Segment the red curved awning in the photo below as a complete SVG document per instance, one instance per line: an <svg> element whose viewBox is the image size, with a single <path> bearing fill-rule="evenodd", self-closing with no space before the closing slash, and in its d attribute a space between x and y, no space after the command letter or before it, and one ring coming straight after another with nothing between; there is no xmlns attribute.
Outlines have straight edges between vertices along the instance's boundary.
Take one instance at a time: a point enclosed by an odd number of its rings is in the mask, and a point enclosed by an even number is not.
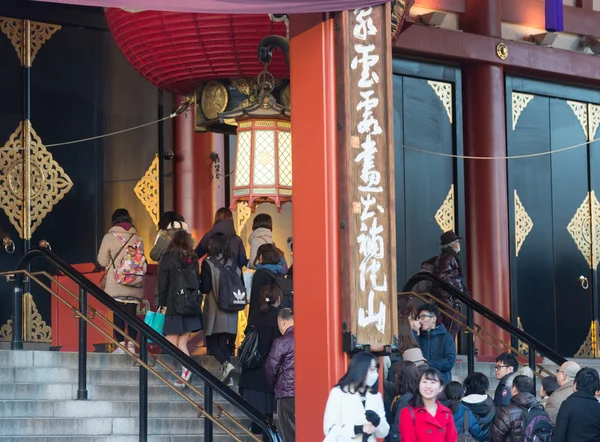
<svg viewBox="0 0 600 442"><path fill-rule="evenodd" d="M362 7L374 6L392 0L33 0L40 1L88 6L122 8L144 10L207 13L244 14L293 13L330 12L358 9Z"/></svg>

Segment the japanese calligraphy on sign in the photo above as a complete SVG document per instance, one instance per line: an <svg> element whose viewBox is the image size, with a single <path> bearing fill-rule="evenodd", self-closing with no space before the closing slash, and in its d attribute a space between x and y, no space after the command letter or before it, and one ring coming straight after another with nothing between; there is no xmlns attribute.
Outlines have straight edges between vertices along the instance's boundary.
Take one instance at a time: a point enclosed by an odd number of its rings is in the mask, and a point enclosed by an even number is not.
<svg viewBox="0 0 600 442"><path fill-rule="evenodd" d="M390 8L389 4L339 13L336 17L338 36L337 47L338 117L343 126L338 135L340 166L339 188L342 228L341 235L343 319L347 333L352 335L351 341L357 345L370 345L374 350L393 344L397 331L396 291L395 212L393 170L393 138L391 86L391 53Z"/></svg>

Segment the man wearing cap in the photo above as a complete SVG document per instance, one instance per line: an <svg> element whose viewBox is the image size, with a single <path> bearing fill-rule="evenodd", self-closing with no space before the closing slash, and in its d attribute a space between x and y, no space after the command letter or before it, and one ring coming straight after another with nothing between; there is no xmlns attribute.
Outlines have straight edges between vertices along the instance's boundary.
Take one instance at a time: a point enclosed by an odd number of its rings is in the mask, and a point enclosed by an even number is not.
<svg viewBox="0 0 600 442"><path fill-rule="evenodd" d="M451 231L447 231L440 236L441 253L435 260L433 271L433 275L462 292L468 292L464 283L461 263L458 255L461 249L460 242L461 237L457 236L455 232ZM439 305L442 312L442 322L452 337L456 336L460 327L459 323L455 319L454 314L448 311L445 305ZM456 309L461 305L451 294L440 288L436 288L434 283L433 295L452 308Z"/></svg>
<svg viewBox="0 0 600 442"><path fill-rule="evenodd" d="M566 361L557 371L557 382L560 388L554 391L554 393L548 399L545 409L552 421L556 424L557 415L562 404L567 398L573 394L573 382L577 373L582 369L576 362L570 361Z"/></svg>

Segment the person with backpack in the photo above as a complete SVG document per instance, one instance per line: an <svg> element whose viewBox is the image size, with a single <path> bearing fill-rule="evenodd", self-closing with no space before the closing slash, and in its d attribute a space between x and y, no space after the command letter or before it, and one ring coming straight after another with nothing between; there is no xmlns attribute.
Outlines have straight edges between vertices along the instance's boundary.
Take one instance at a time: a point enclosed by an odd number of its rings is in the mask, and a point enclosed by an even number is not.
<svg viewBox="0 0 600 442"><path fill-rule="evenodd" d="M484 434L477 420L471 411L461 401L464 395L463 387L459 382L453 381L447 384L444 390L444 395L446 400L445 404L452 412L455 426L459 435L458 442L485 442Z"/></svg>
<svg viewBox="0 0 600 442"><path fill-rule="evenodd" d="M144 244L142 238L138 235L129 212L122 207L114 211L111 220L111 228L104 236L99 250L97 260L100 265L105 268L105 273L100 282L105 292L118 301L122 303L129 313L135 316L140 301L144 296L143 284L147 268L147 263L144 253ZM127 331L125 321L115 313L114 318L114 325L125 332L131 337L132 341L125 342L125 338L122 334L115 330L114 334L115 340L133 354L137 352L134 342L137 337L137 332L133 327L127 326ZM125 353L121 347L116 347L114 354L121 354Z"/></svg>
<svg viewBox="0 0 600 442"><path fill-rule="evenodd" d="M203 314L205 326L205 336L208 353L217 359L222 366L221 377L222 382L230 381L229 377L234 368L230 361L232 354L232 348L236 339L239 311L244 309L247 304L247 296L241 275L241 271L231 255L227 236L223 233L216 233L208 239L208 256L201 264L201 292L206 295Z"/></svg>
<svg viewBox="0 0 600 442"><path fill-rule="evenodd" d="M268 355L275 340L281 336L278 323L278 314L282 296L281 290L276 285L267 285L262 287L259 299L259 309L257 314L249 317L247 331L252 328L256 329L258 333L258 352L260 357L257 365L251 368L244 368L243 364L239 383L240 393L242 397L268 418L272 419L276 408L274 388L267 379L265 366ZM262 434L262 429L253 423L250 428L252 434Z"/></svg>
<svg viewBox="0 0 600 442"><path fill-rule="evenodd" d="M517 375L513 380L511 391L512 396L509 405L501 408L497 411L496 417L491 430L491 442L542 442L551 440L552 428L552 422L542 406L538 403L535 397L531 393L533 386L533 381L528 376L522 375ZM539 439L533 439L535 435Z"/></svg>
<svg viewBox="0 0 600 442"><path fill-rule="evenodd" d="M437 400L444 387L444 378L440 371L434 368L429 368L422 371L413 397L406 408L402 409L400 417L400 433L402 442L456 442L458 437L451 410Z"/></svg>
<svg viewBox="0 0 600 442"><path fill-rule="evenodd" d="M183 230L179 230L174 234L172 239L161 259L158 269L158 287L159 305L162 306L165 317L163 332L169 342L176 346L184 353L189 356L188 341L190 333L199 331L203 329L203 325L201 308L202 298L199 281L198 259L193 249L193 241L189 233ZM189 381L192 373L186 367L182 367L182 376L175 381L174 385L179 388L186 388L182 380Z"/></svg>
<svg viewBox="0 0 600 442"><path fill-rule="evenodd" d="M235 260L240 269L247 265L248 261L245 248L242 240L237 234L234 227L232 211L228 208L222 207L215 212L214 224L210 231L204 235L194 250L200 259L201 258L208 253L208 240L216 233L224 233L228 239L231 255Z"/></svg>
<svg viewBox="0 0 600 442"><path fill-rule="evenodd" d="M596 392L600 389L600 381L598 373L594 368L583 368L576 374L573 386L574 393L563 402L559 410L552 442L595 442L600 441L600 404L595 396Z"/></svg>
<svg viewBox="0 0 600 442"><path fill-rule="evenodd" d="M463 383L465 393L462 402L474 415L483 433L484 440L489 441L490 437L491 428L495 419L496 413L496 407L493 400L488 394L488 390L490 385L488 377L482 373L478 372L474 372L466 377Z"/></svg>
<svg viewBox="0 0 600 442"><path fill-rule="evenodd" d="M251 317L259 310L260 302L260 293L263 286L276 284L282 292L282 308L293 308L293 280L284 278L284 268L280 261L280 254L274 244L263 244L258 249L256 257L256 271L252 279L252 283L250 300L249 317Z"/></svg>
<svg viewBox="0 0 600 442"><path fill-rule="evenodd" d="M417 389L417 384L420 374L417 367L413 362L406 361L402 361L392 367L392 372L395 382L395 395L391 404L391 412L388 421L390 424L390 430L388 435L385 440L388 442L398 442L401 440L400 431L400 416L402 409L406 408L413 396L413 392Z"/></svg>

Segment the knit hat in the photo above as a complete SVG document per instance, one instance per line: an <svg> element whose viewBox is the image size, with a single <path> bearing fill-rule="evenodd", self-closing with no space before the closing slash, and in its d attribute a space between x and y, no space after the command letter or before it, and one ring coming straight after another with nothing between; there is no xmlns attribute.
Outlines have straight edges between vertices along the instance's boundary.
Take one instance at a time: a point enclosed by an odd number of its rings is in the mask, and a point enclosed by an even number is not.
<svg viewBox="0 0 600 442"><path fill-rule="evenodd" d="M420 362L426 362L426 359L424 357L420 348L416 347L416 348L407 349L402 355L403 360L415 363Z"/></svg>

